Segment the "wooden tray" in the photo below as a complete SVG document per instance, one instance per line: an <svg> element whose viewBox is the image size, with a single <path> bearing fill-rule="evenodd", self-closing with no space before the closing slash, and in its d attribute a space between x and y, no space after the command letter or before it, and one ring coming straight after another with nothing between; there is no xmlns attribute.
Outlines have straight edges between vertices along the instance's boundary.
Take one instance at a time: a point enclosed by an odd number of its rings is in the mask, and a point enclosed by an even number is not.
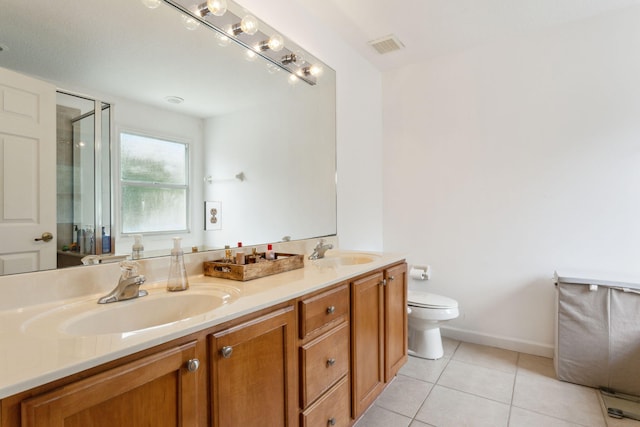
<svg viewBox="0 0 640 427"><path fill-rule="evenodd" d="M276 260L266 260L256 263L240 265L241 264L225 263L220 260L210 261L204 262L204 275L209 276L242 281L246 281L288 271L304 267L303 255L282 253L276 253Z"/></svg>

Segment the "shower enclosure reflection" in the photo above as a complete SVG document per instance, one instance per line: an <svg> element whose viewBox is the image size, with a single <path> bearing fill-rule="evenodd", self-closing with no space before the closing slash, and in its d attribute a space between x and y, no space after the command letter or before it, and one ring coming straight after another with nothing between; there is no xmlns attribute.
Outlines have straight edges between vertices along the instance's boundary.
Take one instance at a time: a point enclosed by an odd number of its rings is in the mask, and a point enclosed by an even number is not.
<svg viewBox="0 0 640 427"><path fill-rule="evenodd" d="M111 106L106 103L58 91L56 98L56 142L57 226L56 243L58 268L81 264L81 258L87 255L110 253L114 250L111 239L110 166L110 138Z"/></svg>

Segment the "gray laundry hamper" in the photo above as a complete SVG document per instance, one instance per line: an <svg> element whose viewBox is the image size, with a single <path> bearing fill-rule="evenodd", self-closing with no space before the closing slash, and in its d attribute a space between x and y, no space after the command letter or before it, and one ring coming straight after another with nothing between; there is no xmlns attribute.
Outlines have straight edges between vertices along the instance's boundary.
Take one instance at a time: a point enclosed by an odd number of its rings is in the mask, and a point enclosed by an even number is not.
<svg viewBox="0 0 640 427"><path fill-rule="evenodd" d="M560 380L593 387L604 387L625 393L640 396L640 284L566 276L556 273L557 304L556 337L554 363L557 376Z"/></svg>

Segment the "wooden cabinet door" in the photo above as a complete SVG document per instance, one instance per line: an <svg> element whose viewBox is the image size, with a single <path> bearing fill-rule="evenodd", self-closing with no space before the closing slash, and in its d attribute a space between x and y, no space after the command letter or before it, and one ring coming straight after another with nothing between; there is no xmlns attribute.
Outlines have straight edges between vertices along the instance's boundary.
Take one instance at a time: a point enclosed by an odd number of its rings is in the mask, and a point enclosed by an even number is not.
<svg viewBox="0 0 640 427"><path fill-rule="evenodd" d="M407 302L407 267L404 263L390 268L385 271L384 302L385 332L385 382L389 382L397 373L400 368L406 363L408 357Z"/></svg>
<svg viewBox="0 0 640 427"><path fill-rule="evenodd" d="M148 426L173 427L178 426L189 427L198 425L198 374L188 369L190 360L194 360L196 356L196 341L161 352L84 379L60 388L26 400L22 404L22 427L114 427L131 427Z"/></svg>
<svg viewBox="0 0 640 427"><path fill-rule="evenodd" d="M209 336L210 343L212 411L213 425L217 427L239 426L246 427L273 427L295 426L297 419L297 384L295 326L295 313L293 307L286 307Z"/></svg>
<svg viewBox="0 0 640 427"><path fill-rule="evenodd" d="M384 386L384 307L382 283L384 277L382 273L376 273L352 282L352 413L353 419L357 418L376 398Z"/></svg>

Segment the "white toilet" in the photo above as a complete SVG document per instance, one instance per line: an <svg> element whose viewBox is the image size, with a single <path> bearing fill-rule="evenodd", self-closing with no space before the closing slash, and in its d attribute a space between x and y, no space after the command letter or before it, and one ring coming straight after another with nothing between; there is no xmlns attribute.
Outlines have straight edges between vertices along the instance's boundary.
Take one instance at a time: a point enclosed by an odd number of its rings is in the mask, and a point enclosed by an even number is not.
<svg viewBox="0 0 640 427"><path fill-rule="evenodd" d="M409 343L408 343L410 354L419 357L429 359L438 359L442 357L444 353L440 331L440 323L449 320L457 318L459 315L458 304L456 300L446 297L421 291L408 290L409 322Z"/></svg>

